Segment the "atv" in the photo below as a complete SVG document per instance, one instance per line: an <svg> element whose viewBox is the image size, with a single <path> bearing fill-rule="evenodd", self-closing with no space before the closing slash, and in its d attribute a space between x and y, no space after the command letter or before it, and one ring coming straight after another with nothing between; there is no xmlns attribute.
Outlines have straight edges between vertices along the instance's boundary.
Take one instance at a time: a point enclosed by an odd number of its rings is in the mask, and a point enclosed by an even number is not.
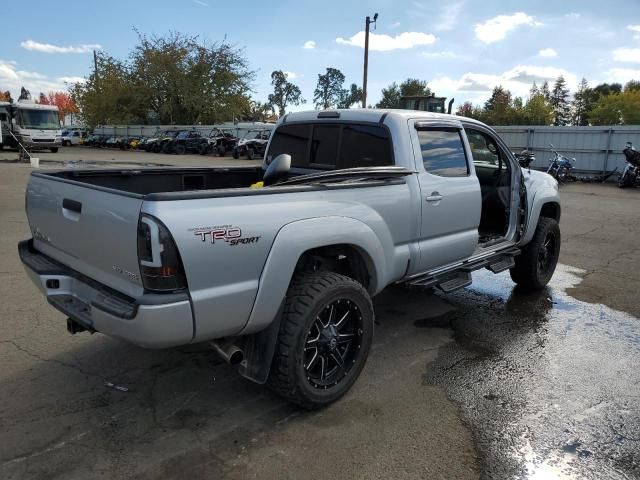
<svg viewBox="0 0 640 480"><path fill-rule="evenodd" d="M232 155L234 159L238 159L242 156L246 156L247 159L252 160L259 157L263 157L266 149L271 132L271 129L255 129L247 131L243 138L239 140L233 150Z"/></svg>
<svg viewBox="0 0 640 480"><path fill-rule="evenodd" d="M200 144L199 153L203 155L214 153L222 157L226 156L227 152L233 151L238 141L237 137L233 135L230 129L213 128L206 140L207 141Z"/></svg>
<svg viewBox="0 0 640 480"><path fill-rule="evenodd" d="M199 152L201 145L207 143L207 138L203 137L197 130L183 130L178 132L176 136L171 141L167 142L163 148L163 153L174 153L180 155L189 152Z"/></svg>

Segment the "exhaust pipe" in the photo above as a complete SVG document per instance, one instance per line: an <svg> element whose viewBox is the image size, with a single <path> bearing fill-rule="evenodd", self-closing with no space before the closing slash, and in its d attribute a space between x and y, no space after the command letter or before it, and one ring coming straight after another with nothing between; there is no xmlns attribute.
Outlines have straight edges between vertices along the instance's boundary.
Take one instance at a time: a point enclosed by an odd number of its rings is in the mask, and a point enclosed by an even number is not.
<svg viewBox="0 0 640 480"><path fill-rule="evenodd" d="M71 334L81 333L82 332L87 331L87 328L86 328L74 320L70 318L67 318L67 331Z"/></svg>
<svg viewBox="0 0 640 480"><path fill-rule="evenodd" d="M227 363L231 365L236 366L240 364L244 359L244 354L243 350L236 345L229 341L225 342L220 342L215 340L210 342L213 348L220 357Z"/></svg>

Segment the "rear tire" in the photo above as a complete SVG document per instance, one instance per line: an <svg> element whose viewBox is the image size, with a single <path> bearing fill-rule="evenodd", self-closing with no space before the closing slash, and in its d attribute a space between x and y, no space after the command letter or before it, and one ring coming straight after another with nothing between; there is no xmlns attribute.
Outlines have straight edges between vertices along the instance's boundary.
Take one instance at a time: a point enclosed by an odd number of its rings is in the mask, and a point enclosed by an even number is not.
<svg viewBox="0 0 640 480"><path fill-rule="evenodd" d="M551 279L555 270L558 260L561 242L561 236L558 223L554 218L540 217L533 238L524 248L520 256L515 258L515 266L509 270L513 281L524 289L531 290L539 290L545 287Z"/></svg>
<svg viewBox="0 0 640 480"><path fill-rule="evenodd" d="M253 160L255 156L255 154L253 148L248 148L247 151L247 159L249 160Z"/></svg>
<svg viewBox="0 0 640 480"><path fill-rule="evenodd" d="M55 148L50 148L51 153L57 153L59 149L57 148L59 147L53 147Z"/></svg>
<svg viewBox="0 0 640 480"><path fill-rule="evenodd" d="M234 148L233 152L232 153L232 157L235 159L239 159L239 152L237 148Z"/></svg>
<svg viewBox="0 0 640 480"><path fill-rule="evenodd" d="M289 401L307 409L315 409L328 405L343 396L351 387L363 369L371 346L374 326L374 313L370 297L362 285L348 277L331 272L310 272L297 275L293 280L288 291L268 383L275 392Z"/></svg>
<svg viewBox="0 0 640 480"><path fill-rule="evenodd" d="M219 148L218 146L217 152L219 156L220 157L224 157L226 154L226 150L224 146L220 146Z"/></svg>
<svg viewBox="0 0 640 480"><path fill-rule="evenodd" d="M173 149L175 154L180 155L181 155L185 154L186 150L186 149L185 145L181 144L177 144Z"/></svg>

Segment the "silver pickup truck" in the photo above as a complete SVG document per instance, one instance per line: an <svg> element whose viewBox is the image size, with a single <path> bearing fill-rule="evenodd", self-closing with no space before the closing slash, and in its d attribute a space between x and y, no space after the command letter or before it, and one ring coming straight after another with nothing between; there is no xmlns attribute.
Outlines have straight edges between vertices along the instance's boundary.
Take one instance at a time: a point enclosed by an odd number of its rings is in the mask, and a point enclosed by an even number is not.
<svg viewBox="0 0 640 480"><path fill-rule="evenodd" d="M539 289L547 284L555 269L560 247L558 183L547 174L522 169L504 142L486 125L466 118L425 112L370 110L309 111L285 115L274 129L261 167L37 171L32 174L26 192L26 210L33 239L21 242L18 250L27 272L52 305L68 317L67 330L100 332L146 347L167 347L207 341L245 377L269 385L284 397L309 409L333 402L349 389L363 368L373 339L374 317L371 298L392 283L451 291L471 284L471 271L485 267L496 273L510 269L512 279L524 288Z"/></svg>

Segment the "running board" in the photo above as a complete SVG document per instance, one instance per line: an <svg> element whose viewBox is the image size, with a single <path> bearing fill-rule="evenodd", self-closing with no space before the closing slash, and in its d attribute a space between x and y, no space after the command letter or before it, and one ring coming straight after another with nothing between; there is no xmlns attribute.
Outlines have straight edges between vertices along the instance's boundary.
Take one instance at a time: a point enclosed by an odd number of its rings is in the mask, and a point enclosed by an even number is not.
<svg viewBox="0 0 640 480"><path fill-rule="evenodd" d="M436 287L446 293L448 293L467 286L472 283L471 272L485 267L494 273L498 273L511 268L515 265L515 257L521 253L520 248L514 247L497 252L493 255L479 259L467 261L450 269L436 273L430 274L429 273L415 277L405 282L400 282L411 286L425 288Z"/></svg>

